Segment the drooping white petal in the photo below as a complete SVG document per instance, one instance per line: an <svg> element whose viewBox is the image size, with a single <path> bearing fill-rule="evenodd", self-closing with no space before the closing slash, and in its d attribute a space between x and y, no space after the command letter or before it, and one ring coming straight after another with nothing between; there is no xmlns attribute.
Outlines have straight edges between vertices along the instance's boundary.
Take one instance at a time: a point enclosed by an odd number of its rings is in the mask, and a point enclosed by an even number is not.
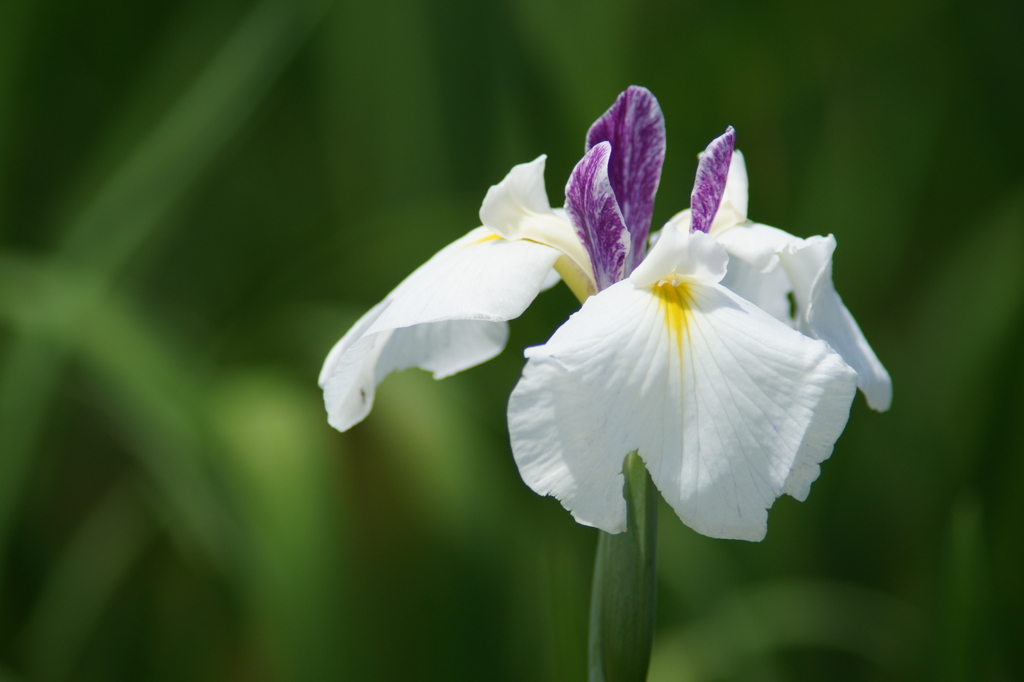
<svg viewBox="0 0 1024 682"><path fill-rule="evenodd" d="M507 341L508 327L506 322L470 320L449 320L387 330L359 337L338 355L323 386L329 424L340 431L345 431L364 419L372 408L376 387L389 373L412 367L419 367L432 372L437 380L486 361L499 353Z"/></svg>
<svg viewBox="0 0 1024 682"><path fill-rule="evenodd" d="M688 526L713 537L760 540L766 531L766 510L782 492L803 493L845 425L855 388L855 373L824 343L801 335L719 285L686 278L682 273L664 272L656 284L637 286L651 277L625 280L592 297L560 328L546 345L526 350L529 361L509 403L509 425L513 451L523 479L535 492L556 496L578 521L614 533L624 530L626 520L621 471L625 455L638 449L661 493ZM703 234L688 235L702 249ZM656 247L665 246L671 232L664 233Z"/></svg>
<svg viewBox="0 0 1024 682"><path fill-rule="evenodd" d="M366 417L371 408L376 387L389 372L415 366L434 372L435 378L441 378L488 360L503 350L508 334L506 321L519 316L547 283L559 253L549 247L529 241L507 241L486 228L478 228L442 250L400 284L384 300L364 315L330 352L319 376L330 424L343 432Z"/></svg>
<svg viewBox="0 0 1024 682"><path fill-rule="evenodd" d="M514 318L521 314L543 286L558 255L554 249L529 241L510 241L500 238L486 228L478 228L448 246L411 274L388 297L390 304L367 330L368 334L388 329L453 319L502 321Z"/></svg>
<svg viewBox="0 0 1024 682"><path fill-rule="evenodd" d="M532 162L515 166L502 181L488 190L480 210L482 224L508 240L527 240L550 246L560 251L563 256L556 265L560 275L573 292L582 300L598 290L589 257L564 211L551 209L544 186L544 171L546 156L542 155Z"/></svg>
<svg viewBox="0 0 1024 682"><path fill-rule="evenodd" d="M883 412L890 407L892 396L892 383L889 374L880 362L851 314L836 291L832 279L832 256L836 246L835 238L830 234L828 237L813 237L793 242L779 252L782 263L791 281L798 309L797 328L805 334L826 341L857 371L859 388L864 392L869 407Z"/></svg>
<svg viewBox="0 0 1024 682"><path fill-rule="evenodd" d="M346 353L347 349L351 347L363 336L365 332L376 320L389 302L387 298L372 308L359 319L332 348L329 352L321 369L318 379L318 386L324 388L327 381L333 372L341 357Z"/></svg>

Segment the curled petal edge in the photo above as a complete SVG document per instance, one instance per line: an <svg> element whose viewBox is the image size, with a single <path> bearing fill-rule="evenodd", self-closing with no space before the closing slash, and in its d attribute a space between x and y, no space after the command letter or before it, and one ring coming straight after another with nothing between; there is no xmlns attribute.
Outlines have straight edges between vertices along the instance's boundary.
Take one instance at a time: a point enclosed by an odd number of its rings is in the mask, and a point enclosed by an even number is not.
<svg viewBox="0 0 1024 682"><path fill-rule="evenodd" d="M489 188L480 210L481 223L507 240L525 240L550 246L562 254L555 266L563 280L581 301L599 290L589 254L564 211L550 207L545 188L544 175L546 156L542 155L533 161L515 166L501 182Z"/></svg>
<svg viewBox="0 0 1024 682"><path fill-rule="evenodd" d="M551 279L552 268L560 254L552 248L529 241L506 241L487 228L478 228L442 250L400 284L386 298L361 318L328 354L318 381L323 389L329 424L343 432L366 417L372 408L376 387L391 372L414 366L433 372L438 379L482 363L503 350L509 332L505 321L519 316Z"/></svg>
<svg viewBox="0 0 1024 682"><path fill-rule="evenodd" d="M797 327L805 334L825 341L843 357L857 372L859 386L871 408L878 411L888 411L892 398L892 383L890 375L879 360L850 312L835 289L832 278L832 257L836 247L834 235L818 236L792 242L779 252L782 264L790 278L798 308Z"/></svg>

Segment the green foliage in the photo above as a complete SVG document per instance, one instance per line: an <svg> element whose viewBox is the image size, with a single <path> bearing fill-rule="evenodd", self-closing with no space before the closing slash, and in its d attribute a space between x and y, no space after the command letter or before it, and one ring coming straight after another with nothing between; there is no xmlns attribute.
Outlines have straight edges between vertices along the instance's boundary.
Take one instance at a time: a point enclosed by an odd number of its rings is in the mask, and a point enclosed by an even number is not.
<svg viewBox="0 0 1024 682"><path fill-rule="evenodd" d="M663 506L659 528L659 603L650 680L1007 680L1023 668L1024 529L1024 206L1022 13L1012 2L724 3L402 0L362 3L313 0L177 0L159 3L8 0L0 4L0 680L585 680L587 615L596 534L522 486L508 451L504 404L522 366L521 348L543 341L576 305L564 287L546 293L513 327L508 350L496 360L438 384L417 370L388 378L367 421L343 435L327 427L314 378L328 349L356 318L434 251L473 227L484 192L513 165L547 153L551 202L581 153L586 126L631 82L651 88L665 110L670 144L654 222L687 206L697 151L732 123L751 172L751 217L799 234L836 234L836 285L894 378L892 412L872 414L858 397L846 431L806 503L779 500L763 543L723 542L695 535Z"/></svg>

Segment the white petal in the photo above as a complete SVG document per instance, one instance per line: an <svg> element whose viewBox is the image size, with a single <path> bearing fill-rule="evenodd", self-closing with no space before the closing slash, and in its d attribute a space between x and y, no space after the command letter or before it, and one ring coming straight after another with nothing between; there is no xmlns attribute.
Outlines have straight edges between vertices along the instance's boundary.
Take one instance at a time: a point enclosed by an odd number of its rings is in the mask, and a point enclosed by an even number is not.
<svg viewBox="0 0 1024 682"><path fill-rule="evenodd" d="M779 261L777 253L791 243L802 241L800 239L780 229L758 223L744 222L720 231L711 231L712 236L727 249L730 255L742 259L756 269L766 271L776 266Z"/></svg>
<svg viewBox="0 0 1024 682"><path fill-rule="evenodd" d="M376 373L377 361L391 336L391 332L362 336L357 334L350 338L355 326L331 351L321 372L320 385L323 389L325 406L328 416L328 424L340 431L345 431L361 421L368 415L372 407L375 389L379 382Z"/></svg>
<svg viewBox="0 0 1024 682"><path fill-rule="evenodd" d="M890 376L871 348L853 317L835 290L832 278L832 256L836 246L834 236L813 237L790 244L780 252L782 263L791 280L798 309L797 328L810 336L826 341L857 371L859 388L864 392L869 407L883 412L890 407L892 396L892 384Z"/></svg>
<svg viewBox="0 0 1024 682"><path fill-rule="evenodd" d="M513 451L523 479L535 492L556 496L578 521L613 533L624 530L626 521L621 472L625 454L638 449L660 491L686 524L712 537L760 540L766 532L767 507L784 491L803 495L845 424L855 388L855 374L826 344L799 334L719 285L699 284L638 288L626 280L589 299L543 346L527 350L529 361L509 403L509 425Z"/></svg>
<svg viewBox="0 0 1024 682"><path fill-rule="evenodd" d="M717 283L725 276L728 262L728 254L713 238L701 232L680 231L668 225L669 229L663 229L655 244L646 257L630 276L629 280L636 286L642 288L652 286L663 279L671 278L707 284Z"/></svg>
<svg viewBox="0 0 1024 682"><path fill-rule="evenodd" d="M529 241L510 241L502 239L486 228L478 228L446 247L408 277L388 296L390 303L373 324L367 329L367 333L431 322L456 319L502 321L518 317L539 292L559 255L554 249Z"/></svg>
<svg viewBox="0 0 1024 682"><path fill-rule="evenodd" d="M541 287L541 291L546 291L552 288L563 280L555 268L550 270Z"/></svg>
<svg viewBox="0 0 1024 682"><path fill-rule="evenodd" d="M764 310L780 321L792 328L795 324L788 295L792 290L788 274L778 262L766 271L757 269L738 257L729 256L727 273L720 283L725 287Z"/></svg>
<svg viewBox="0 0 1024 682"><path fill-rule="evenodd" d="M334 370L340 359L351 346L363 336L365 332L376 320L387 305L389 300L386 299L374 307L360 318L332 348L325 360L318 378L318 385L323 388Z"/></svg>
<svg viewBox="0 0 1024 682"><path fill-rule="evenodd" d="M499 322L468 320L450 320L400 328L393 331L376 365L376 375L378 383L393 371L398 371L411 367L418 367L433 373L433 378L442 379L491 359L504 348L508 335L508 322Z"/></svg>
<svg viewBox="0 0 1024 682"><path fill-rule="evenodd" d="M506 322L455 320L429 323L362 336L339 354L331 369L331 373L323 385L329 424L340 431L345 431L364 419L372 408L376 387L389 373L416 366L432 372L437 380L486 361L499 353L507 342L508 326Z"/></svg>
<svg viewBox="0 0 1024 682"><path fill-rule="evenodd" d="M663 230L658 230L650 233L648 241L648 253L651 251L660 239Z"/></svg>
<svg viewBox="0 0 1024 682"><path fill-rule="evenodd" d="M597 290L590 258L564 211L550 209L543 178L546 156L542 155L532 162L515 166L501 182L488 190L480 210L482 224L509 240L527 240L550 246L560 251L566 257L557 265L560 274L570 288L582 300Z"/></svg>
<svg viewBox="0 0 1024 682"><path fill-rule="evenodd" d="M447 376L490 359L503 350L508 332L505 321L519 316L542 289L559 255L553 248L531 242L503 240L486 228L478 228L442 250L407 278L380 303L360 319L329 353L320 376L330 424L343 432L366 417L372 406L376 386L390 372L414 366L434 372L435 379Z"/></svg>
<svg viewBox="0 0 1024 682"><path fill-rule="evenodd" d="M508 233L515 230L525 214L546 214L552 211L546 192L544 174L546 155L541 155L532 162L516 165L500 183L489 188L480 210L481 223L511 238Z"/></svg>

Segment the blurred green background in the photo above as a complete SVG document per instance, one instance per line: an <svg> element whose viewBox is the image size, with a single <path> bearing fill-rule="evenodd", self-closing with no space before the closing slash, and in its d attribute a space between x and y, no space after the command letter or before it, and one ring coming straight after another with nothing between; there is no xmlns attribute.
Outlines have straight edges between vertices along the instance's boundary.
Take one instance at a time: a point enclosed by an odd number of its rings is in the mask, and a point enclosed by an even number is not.
<svg viewBox="0 0 1024 682"><path fill-rule="evenodd" d="M856 399L848 427L806 503L778 500L762 544L698 537L663 506L659 563L660 601L651 680L1013 680L1024 668L1024 195L1024 4L1015 1L871 0L861 3L469 0L256 0L85 1L1 0L0 28L0 680L584 680L587 604L596 533L522 485L509 453L504 406L522 365L522 347L542 342L577 306L564 286L545 294L513 325L509 348L496 360L440 383L413 369L386 380L370 418L344 435L328 428L315 378L327 350L356 318L433 252L477 225L478 203L511 166L548 153L548 192L555 206L591 123L629 83L648 86L665 109L669 146L654 223L687 206L697 152L731 123L749 163L752 218L803 235L836 234L836 285L895 380L895 406L880 416Z"/></svg>

